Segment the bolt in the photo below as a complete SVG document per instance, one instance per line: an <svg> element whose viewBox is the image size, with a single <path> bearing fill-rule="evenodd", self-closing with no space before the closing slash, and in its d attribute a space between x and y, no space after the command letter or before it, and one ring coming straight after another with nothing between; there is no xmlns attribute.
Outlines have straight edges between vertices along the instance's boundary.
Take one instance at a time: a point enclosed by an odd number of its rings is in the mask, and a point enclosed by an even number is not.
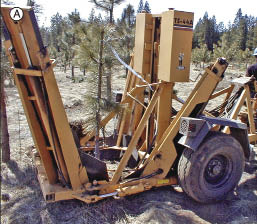
<svg viewBox="0 0 257 224"><path fill-rule="evenodd" d="M213 169L213 173L214 175L218 175L221 171L221 166L219 165L215 165Z"/></svg>

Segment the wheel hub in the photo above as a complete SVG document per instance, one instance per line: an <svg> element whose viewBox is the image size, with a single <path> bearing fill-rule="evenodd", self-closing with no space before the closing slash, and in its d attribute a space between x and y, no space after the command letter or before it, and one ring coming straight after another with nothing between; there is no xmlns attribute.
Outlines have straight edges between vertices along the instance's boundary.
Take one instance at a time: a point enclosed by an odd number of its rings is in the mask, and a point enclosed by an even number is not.
<svg viewBox="0 0 257 224"><path fill-rule="evenodd" d="M221 165L217 165L213 167L213 171L212 171L214 175L218 175L221 171L222 169Z"/></svg>
<svg viewBox="0 0 257 224"><path fill-rule="evenodd" d="M209 163L208 168L208 172L210 176L214 176L213 177L218 175L222 170L222 163L218 160L214 159L216 160L211 160Z"/></svg>
<svg viewBox="0 0 257 224"><path fill-rule="evenodd" d="M217 155L219 156L216 156L209 161L205 169L204 175L207 182L211 184L216 184L223 180L225 175L226 175L226 172L228 164L227 158L221 155Z"/></svg>

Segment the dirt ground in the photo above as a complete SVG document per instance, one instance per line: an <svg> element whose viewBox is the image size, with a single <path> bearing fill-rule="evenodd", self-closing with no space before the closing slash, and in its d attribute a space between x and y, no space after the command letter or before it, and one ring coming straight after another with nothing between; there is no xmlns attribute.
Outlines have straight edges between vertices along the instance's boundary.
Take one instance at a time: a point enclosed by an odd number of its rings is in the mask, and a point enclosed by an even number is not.
<svg viewBox="0 0 257 224"><path fill-rule="evenodd" d="M1 164L1 194L5 196L1 201L1 224L10 223L75 223L145 223L229 223L233 224L250 223L257 223L257 157L250 162L246 163L245 169L239 185L236 190L229 195L224 201L218 203L205 205L197 203L187 196L179 186L165 187L151 190L140 194L127 197L116 200L110 198L91 205L75 200L59 202L48 204L44 201L36 176L34 167L29 153L29 149L34 146L21 103L15 86L6 88L8 98L7 101L7 111L10 137L11 155L12 160L7 164ZM55 73L68 117L70 122L78 119L83 118L83 97L87 90L85 82L78 83L73 83L60 69L56 68ZM195 84L191 83L176 84L175 88L178 92L178 95L185 100ZM243 73L238 70L228 69L223 82L216 88L219 89L228 85L230 80ZM116 73L113 85L115 90L122 90L125 84L124 71L122 70L121 74ZM193 67L191 70L191 79L195 79L201 71ZM222 97L209 104L208 109L218 105L222 102ZM77 71L76 77L83 73ZM254 151L257 153L256 146Z"/></svg>

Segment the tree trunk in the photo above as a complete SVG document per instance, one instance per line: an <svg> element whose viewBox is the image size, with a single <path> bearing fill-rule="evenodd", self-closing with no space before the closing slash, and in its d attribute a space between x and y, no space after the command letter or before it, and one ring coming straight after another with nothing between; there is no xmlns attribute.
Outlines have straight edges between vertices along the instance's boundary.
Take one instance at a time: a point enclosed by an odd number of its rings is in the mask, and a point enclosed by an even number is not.
<svg viewBox="0 0 257 224"><path fill-rule="evenodd" d="M106 80L107 90L107 100L110 101L112 100L112 90L111 79L112 73L111 66L110 68L106 68L108 69L107 74ZM110 24L113 24L113 15L114 3L112 0L111 5L109 13L110 11L110 15L108 16L110 16L109 21L110 19Z"/></svg>
<svg viewBox="0 0 257 224"><path fill-rule="evenodd" d="M99 139L100 127L100 108L101 90L102 84L103 66L103 47L104 31L101 31L101 38L99 52L99 57L98 74L98 83L97 100L96 118L96 127L95 144L95 158L100 159Z"/></svg>
<svg viewBox="0 0 257 224"><path fill-rule="evenodd" d="M111 24L113 24L113 14L114 6L114 2L112 1L110 9L109 13L110 11L110 18L109 19Z"/></svg>
<svg viewBox="0 0 257 224"><path fill-rule="evenodd" d="M6 108L5 95L5 91L3 85L3 83L1 83L1 120L1 143L2 157L2 161L6 163L10 160L10 152L9 137L8 126Z"/></svg>
<svg viewBox="0 0 257 224"><path fill-rule="evenodd" d="M107 100L110 101L112 100L112 87L111 76L112 72L111 68L108 68L106 80L107 92L106 91L107 95Z"/></svg>
<svg viewBox="0 0 257 224"><path fill-rule="evenodd" d="M74 68L73 64L71 70L72 74L71 72L72 78L74 78Z"/></svg>
<svg viewBox="0 0 257 224"><path fill-rule="evenodd" d="M87 69L83 68L83 76L86 76L86 70Z"/></svg>
<svg viewBox="0 0 257 224"><path fill-rule="evenodd" d="M111 101L111 94L112 90L111 89L111 68L109 68L107 74L106 80L107 90L106 95L107 93L107 100L110 101ZM112 3L110 11L110 19L109 17L110 24L113 24L113 3Z"/></svg>
<svg viewBox="0 0 257 224"><path fill-rule="evenodd" d="M127 77L128 73L128 68L125 68L125 77Z"/></svg>

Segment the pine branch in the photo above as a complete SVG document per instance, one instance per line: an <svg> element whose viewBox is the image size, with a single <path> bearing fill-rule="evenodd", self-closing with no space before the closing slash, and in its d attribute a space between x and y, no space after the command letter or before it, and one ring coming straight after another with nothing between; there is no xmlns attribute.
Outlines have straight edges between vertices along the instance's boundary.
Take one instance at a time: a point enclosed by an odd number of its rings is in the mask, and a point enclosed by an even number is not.
<svg viewBox="0 0 257 224"><path fill-rule="evenodd" d="M90 2L94 3L97 7L106 11L109 11L111 9L104 5L105 2L103 1L94 0L90 0Z"/></svg>

